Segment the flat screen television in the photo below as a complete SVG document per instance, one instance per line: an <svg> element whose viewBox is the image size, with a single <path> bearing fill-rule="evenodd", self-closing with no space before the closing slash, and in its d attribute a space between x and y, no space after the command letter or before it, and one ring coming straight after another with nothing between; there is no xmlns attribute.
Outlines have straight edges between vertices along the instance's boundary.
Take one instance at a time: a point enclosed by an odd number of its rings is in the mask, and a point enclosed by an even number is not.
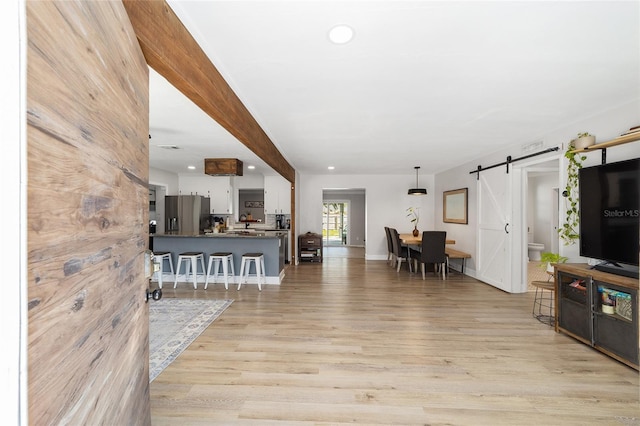
<svg viewBox="0 0 640 426"><path fill-rule="evenodd" d="M597 269L622 275L638 277L640 235L640 158L579 169L580 246L580 255L604 261L594 267Z"/></svg>

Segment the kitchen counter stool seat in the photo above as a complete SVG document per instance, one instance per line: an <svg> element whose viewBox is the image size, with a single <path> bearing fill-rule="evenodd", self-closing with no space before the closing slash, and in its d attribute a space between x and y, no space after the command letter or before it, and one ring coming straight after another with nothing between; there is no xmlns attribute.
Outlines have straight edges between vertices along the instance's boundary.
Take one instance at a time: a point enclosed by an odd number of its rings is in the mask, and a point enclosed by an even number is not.
<svg viewBox="0 0 640 426"><path fill-rule="evenodd" d="M154 258L158 259L158 264L159 262L160 268L157 273L158 281L158 285L160 289L162 289L163 283L163 275L165 271L164 266L165 261L168 261L169 269L173 277L174 271L172 259L172 252L166 251L157 251L153 252Z"/></svg>
<svg viewBox="0 0 640 426"><path fill-rule="evenodd" d="M212 278L212 283L215 283L215 281L218 276L220 265L222 265L222 272L224 279L225 289L228 289L229 278L234 279L235 275L233 258L233 254L230 252L216 252L210 254L208 264L204 288L207 289L210 278ZM211 277L211 271L213 265L214 271L213 277Z"/></svg>
<svg viewBox="0 0 640 426"><path fill-rule="evenodd" d="M177 286L179 273L182 265L184 262L185 272L185 280L188 282L190 270L194 289L198 289L197 288L198 263L200 263L203 276L205 273L204 256L204 252L184 252L179 254L177 264L175 276L174 287L175 289Z"/></svg>
<svg viewBox="0 0 640 426"><path fill-rule="evenodd" d="M248 279L252 261L255 266L256 276L258 287L261 292L261 282L263 278L266 285L265 265L263 253L257 252L255 253L247 253L243 254L241 263L240 276L240 281L239 279L237 290L240 290L242 283L242 278L244 274L244 282L246 283Z"/></svg>

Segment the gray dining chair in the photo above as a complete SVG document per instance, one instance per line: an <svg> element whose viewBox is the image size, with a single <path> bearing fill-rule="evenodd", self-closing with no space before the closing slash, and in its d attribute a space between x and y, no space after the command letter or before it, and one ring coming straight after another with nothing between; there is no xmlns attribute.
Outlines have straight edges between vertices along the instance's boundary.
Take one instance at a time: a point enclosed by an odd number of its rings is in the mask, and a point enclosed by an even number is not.
<svg viewBox="0 0 640 426"><path fill-rule="evenodd" d="M407 246L402 244L399 234L395 228L390 228L390 231L392 239L393 251L395 259L397 271L400 271L401 265L403 261L406 261L410 272L412 271L412 268L410 258L410 251Z"/></svg>
<svg viewBox="0 0 640 426"><path fill-rule="evenodd" d="M434 264L434 273L437 274L439 268L443 278L445 280L447 268L446 266L447 258L445 251L446 241L446 231L423 231L422 235L421 250L419 251L412 250L410 254L415 263L416 270L417 272L417 264L421 263L422 278L425 279L425 274L426 264Z"/></svg>
<svg viewBox="0 0 640 426"><path fill-rule="evenodd" d="M390 230L390 228L385 226L384 228L385 230L387 244L388 252L387 263L392 266L395 266L395 257L393 247L392 236Z"/></svg>

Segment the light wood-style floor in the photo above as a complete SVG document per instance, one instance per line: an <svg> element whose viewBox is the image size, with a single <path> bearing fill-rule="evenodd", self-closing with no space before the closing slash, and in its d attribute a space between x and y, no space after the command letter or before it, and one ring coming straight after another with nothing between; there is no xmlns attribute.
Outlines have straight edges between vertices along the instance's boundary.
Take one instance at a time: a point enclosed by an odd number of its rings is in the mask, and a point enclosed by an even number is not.
<svg viewBox="0 0 640 426"><path fill-rule="evenodd" d="M364 259L365 255L365 247L343 246L328 246L324 245L323 248L323 258L355 258Z"/></svg>
<svg viewBox="0 0 640 426"><path fill-rule="evenodd" d="M319 424L540 425L640 425L639 384L638 372L536 321L531 314L533 294L510 295L458 273L443 281L428 274L426 281L404 269L398 273L381 261L335 257L320 263L289 266L282 286L268 286L260 293L254 285L225 291L223 285L194 290L183 284L176 290L164 288L164 297L232 298L235 302L175 361L150 385L153 425L270 424L315 425Z"/></svg>

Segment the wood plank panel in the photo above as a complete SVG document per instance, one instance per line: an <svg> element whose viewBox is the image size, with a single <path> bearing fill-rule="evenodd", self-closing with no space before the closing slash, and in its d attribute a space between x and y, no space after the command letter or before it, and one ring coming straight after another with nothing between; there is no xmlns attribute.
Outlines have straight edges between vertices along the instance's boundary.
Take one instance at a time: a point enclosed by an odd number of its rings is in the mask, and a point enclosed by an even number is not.
<svg viewBox="0 0 640 426"><path fill-rule="evenodd" d="M237 159L227 158L204 158L204 173L213 176L243 176L243 162Z"/></svg>
<svg viewBox="0 0 640 426"><path fill-rule="evenodd" d="M148 374L148 310L143 298L148 282L144 276L144 254L148 233L148 69L125 10L119 2L27 2L27 50L28 274L28 373L29 423L37 424L150 424Z"/></svg>
<svg viewBox="0 0 640 426"><path fill-rule="evenodd" d="M123 0L124 4L136 33L148 64L197 105L276 171L290 182L295 182L295 170L286 160L221 75L169 6L165 1L151 1Z"/></svg>
<svg viewBox="0 0 640 426"><path fill-rule="evenodd" d="M639 418L638 372L538 322L532 315L533 293L508 294L469 277L455 274L445 280L428 274L424 282L420 274L397 271L381 261L325 256L324 262L288 266L281 286L265 286L261 292L245 286L239 291L218 284L194 291L186 288L164 291L164 297L235 299L234 303L151 384L153 425L236 423L267 424L274 421L296 424L449 424L461 425L632 424Z"/></svg>

